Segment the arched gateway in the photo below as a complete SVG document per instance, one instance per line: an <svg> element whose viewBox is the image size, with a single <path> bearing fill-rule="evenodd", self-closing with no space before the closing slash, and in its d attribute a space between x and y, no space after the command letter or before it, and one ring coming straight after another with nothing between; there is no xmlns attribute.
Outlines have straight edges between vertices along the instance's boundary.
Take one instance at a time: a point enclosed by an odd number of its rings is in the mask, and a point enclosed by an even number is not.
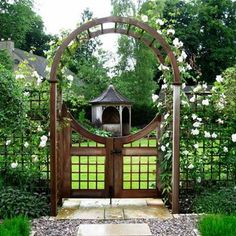
<svg viewBox="0 0 236 236"><path fill-rule="evenodd" d="M51 177L51 214L56 216L57 210L57 206L63 197L160 197L160 183L158 179L157 168L157 155L158 157L157 145L152 145L150 141L146 147L131 145L140 140L158 127L160 123L160 117L155 117L153 121L141 131L133 135L126 136L115 138L107 138L94 135L90 133L77 123L64 106L60 112L57 106L57 70L63 53L71 42L78 39L79 34L86 35L88 40L97 36L110 33L116 33L129 36L141 41L151 49L156 56L160 63L164 64L164 57L168 56L172 66L173 74L173 138L172 175L172 209L173 213L178 213L179 209L179 134L180 112L180 88L181 82L176 59L170 47L156 30L152 28L147 24L131 18L111 16L90 21L82 25L71 33L65 40L58 49L54 58L50 75L50 131L51 153L50 159ZM72 132L77 132L80 136L90 140L96 143L94 147L84 146L82 142L77 145L72 145ZM57 120L65 117L70 118L69 124L62 129L58 129ZM154 174L155 177L150 177ZM138 160L136 156L140 157Z"/></svg>

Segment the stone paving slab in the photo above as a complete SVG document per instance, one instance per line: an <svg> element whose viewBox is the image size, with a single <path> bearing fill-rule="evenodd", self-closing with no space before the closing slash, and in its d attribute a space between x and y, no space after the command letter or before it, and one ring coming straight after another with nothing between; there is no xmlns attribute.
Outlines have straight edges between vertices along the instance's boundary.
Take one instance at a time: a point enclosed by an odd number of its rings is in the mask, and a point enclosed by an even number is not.
<svg viewBox="0 0 236 236"><path fill-rule="evenodd" d="M71 215L71 219L104 219L105 213L103 208L80 208Z"/></svg>
<svg viewBox="0 0 236 236"><path fill-rule="evenodd" d="M106 208L105 211L105 219L110 219L108 220L113 219L111 220L116 219L124 219L124 210L121 208L116 208L110 207L112 208Z"/></svg>
<svg viewBox="0 0 236 236"><path fill-rule="evenodd" d="M125 219L135 219L144 218L149 219L154 218L163 219L167 219L172 218L172 216L167 208L163 206L153 206L141 207L137 207L129 206L131 207L127 207L124 209L124 213Z"/></svg>
<svg viewBox="0 0 236 236"><path fill-rule="evenodd" d="M152 236L150 229L148 225L149 224L81 224L79 227L78 231L77 236Z"/></svg>

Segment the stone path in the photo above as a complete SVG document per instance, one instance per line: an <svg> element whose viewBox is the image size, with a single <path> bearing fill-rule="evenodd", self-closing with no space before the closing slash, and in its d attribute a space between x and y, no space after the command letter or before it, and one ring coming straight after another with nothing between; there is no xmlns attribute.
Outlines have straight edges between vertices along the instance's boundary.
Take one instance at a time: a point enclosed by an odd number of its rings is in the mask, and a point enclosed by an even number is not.
<svg viewBox="0 0 236 236"><path fill-rule="evenodd" d="M109 199L68 199L64 201L63 206L58 214L57 219L86 219L109 220L114 220L139 219L143 218L148 219L156 218L161 219L166 219L173 218L169 211L164 205L161 199L112 199L112 206Z"/></svg>
<svg viewBox="0 0 236 236"><path fill-rule="evenodd" d="M77 236L152 236L152 234L148 225L149 224L92 224L94 225L88 224L81 224L79 227L78 231Z"/></svg>

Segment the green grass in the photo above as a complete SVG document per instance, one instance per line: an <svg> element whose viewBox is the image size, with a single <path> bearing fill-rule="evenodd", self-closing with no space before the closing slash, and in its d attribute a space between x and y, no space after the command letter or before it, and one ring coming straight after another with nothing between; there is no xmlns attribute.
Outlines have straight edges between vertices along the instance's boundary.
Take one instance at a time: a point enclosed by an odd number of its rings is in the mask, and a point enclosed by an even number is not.
<svg viewBox="0 0 236 236"><path fill-rule="evenodd" d="M202 236L235 236L236 234L236 216L213 215L212 215L209 215L202 217L199 222L198 225L199 230Z"/></svg>
<svg viewBox="0 0 236 236"><path fill-rule="evenodd" d="M2 224L0 224L0 236L29 236L30 232L30 224L28 219L24 217L20 216L13 218L4 220Z"/></svg>

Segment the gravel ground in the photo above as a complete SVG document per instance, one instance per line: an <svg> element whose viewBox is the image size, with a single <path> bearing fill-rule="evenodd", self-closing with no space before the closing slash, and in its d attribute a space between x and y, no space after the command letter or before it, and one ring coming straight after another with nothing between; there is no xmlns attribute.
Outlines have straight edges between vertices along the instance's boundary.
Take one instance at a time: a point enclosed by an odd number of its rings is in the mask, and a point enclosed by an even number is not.
<svg viewBox="0 0 236 236"><path fill-rule="evenodd" d="M45 217L38 219L32 220L32 230L35 231L34 236L75 236L77 231L80 224L96 224L103 223L101 224L120 223L146 223L148 224L153 235L164 236L197 236L196 224L198 216L194 215L181 215L177 218L169 219L168 220L148 219L143 219L121 220L56 220L53 218ZM96 236L96 233L93 235Z"/></svg>

